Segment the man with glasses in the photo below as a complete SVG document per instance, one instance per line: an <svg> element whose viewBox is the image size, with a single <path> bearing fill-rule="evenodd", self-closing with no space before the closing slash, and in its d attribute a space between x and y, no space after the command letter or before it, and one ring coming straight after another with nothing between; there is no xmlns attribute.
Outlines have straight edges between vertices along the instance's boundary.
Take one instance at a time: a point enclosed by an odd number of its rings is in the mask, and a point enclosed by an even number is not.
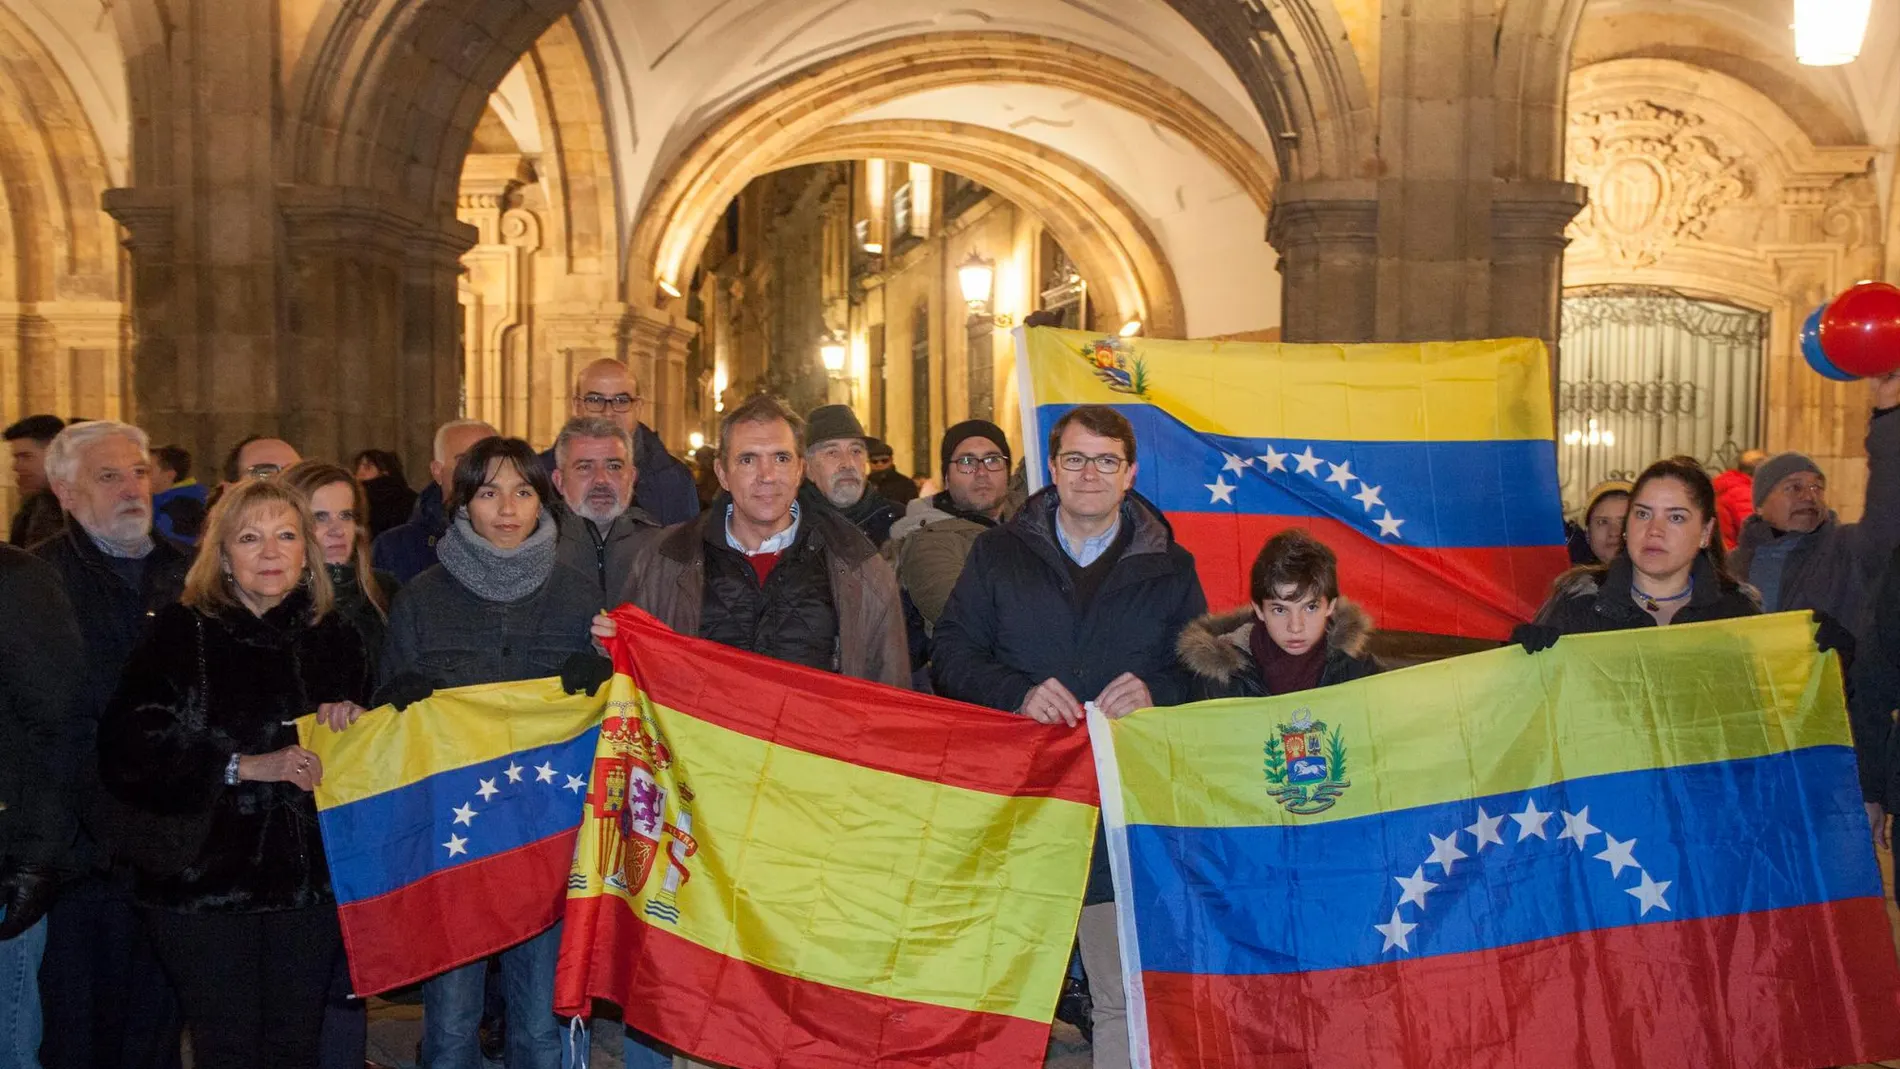
<svg viewBox="0 0 1900 1069"><path fill-rule="evenodd" d="M940 694L1082 730L1086 701L1111 718L1188 699L1190 682L1174 654L1180 632L1207 608L1191 554L1178 545L1160 511L1132 490L1137 470L1136 439L1130 422L1112 407L1087 404L1059 418L1048 441L1050 486L1030 497L1014 518L978 536L934 631L932 676ZM1130 1061L1113 892L1100 825L1079 933L1083 962L1093 994L1093 1064L1099 1069L1127 1069Z"/></svg>
<svg viewBox="0 0 1900 1069"><path fill-rule="evenodd" d="M940 465L946 489L931 497L912 500L905 516L894 525L884 552L895 568L901 585L920 612L926 633L934 628L978 536L1001 521L1007 494L1012 453L1004 432L992 422L972 419L948 428L940 444Z"/></svg>
<svg viewBox="0 0 1900 1069"><path fill-rule="evenodd" d="M227 490L234 485L248 478L271 478L300 462L302 458L296 449L284 440L260 435L251 435L240 441L226 456L222 474L222 489Z"/></svg>
<svg viewBox="0 0 1900 1069"><path fill-rule="evenodd" d="M615 422L632 437L634 465L638 473L634 501L661 526L669 526L693 519L699 512L698 492L691 470L669 453L657 434L641 421L647 403L630 368L615 359L603 358L591 362L578 373L572 398L570 416L577 418L604 418ZM550 474L559 468L554 449L550 448L540 458Z"/></svg>

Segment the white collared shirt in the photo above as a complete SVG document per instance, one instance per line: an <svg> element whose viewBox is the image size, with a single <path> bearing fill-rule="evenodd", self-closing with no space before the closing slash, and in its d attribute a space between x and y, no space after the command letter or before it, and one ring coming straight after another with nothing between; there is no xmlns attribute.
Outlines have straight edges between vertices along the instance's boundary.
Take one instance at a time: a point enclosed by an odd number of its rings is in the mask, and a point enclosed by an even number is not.
<svg viewBox="0 0 1900 1069"><path fill-rule="evenodd" d="M1087 567L1101 557L1114 542L1119 532L1122 520L1118 510L1115 523L1102 533L1082 540L1079 544L1072 540L1057 515L1056 526L1059 541L1065 553L1080 567Z"/></svg>
<svg viewBox="0 0 1900 1069"><path fill-rule="evenodd" d="M732 505L728 505L725 524L725 537L729 547L747 555L783 552L791 546L797 535L800 524L800 507L795 499L791 506L791 524L782 531L765 539L757 550L748 550L735 536L732 529L732 519L736 508Z"/></svg>

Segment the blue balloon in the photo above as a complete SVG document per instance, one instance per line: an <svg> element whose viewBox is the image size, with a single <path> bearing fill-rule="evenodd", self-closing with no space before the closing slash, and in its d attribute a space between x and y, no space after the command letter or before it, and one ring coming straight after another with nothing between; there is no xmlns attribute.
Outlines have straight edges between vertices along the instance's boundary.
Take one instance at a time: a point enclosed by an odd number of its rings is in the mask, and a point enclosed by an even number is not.
<svg viewBox="0 0 1900 1069"><path fill-rule="evenodd" d="M1835 381L1855 381L1858 377L1840 370L1829 361L1821 345L1819 334L1820 322L1829 304L1825 302L1812 312L1803 325L1800 335L1800 346L1802 354L1811 368L1822 376Z"/></svg>

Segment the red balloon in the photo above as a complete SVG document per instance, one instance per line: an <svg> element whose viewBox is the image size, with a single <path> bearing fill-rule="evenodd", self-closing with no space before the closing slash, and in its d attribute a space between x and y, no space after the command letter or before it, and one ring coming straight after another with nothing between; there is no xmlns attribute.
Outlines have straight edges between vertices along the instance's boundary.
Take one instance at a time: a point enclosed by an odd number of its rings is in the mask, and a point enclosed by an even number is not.
<svg viewBox="0 0 1900 1069"><path fill-rule="evenodd" d="M1863 377L1879 377L1900 368L1900 288L1885 282L1863 282L1849 289L1831 303L1822 317L1819 334L1821 346L1830 363L1844 372Z"/></svg>

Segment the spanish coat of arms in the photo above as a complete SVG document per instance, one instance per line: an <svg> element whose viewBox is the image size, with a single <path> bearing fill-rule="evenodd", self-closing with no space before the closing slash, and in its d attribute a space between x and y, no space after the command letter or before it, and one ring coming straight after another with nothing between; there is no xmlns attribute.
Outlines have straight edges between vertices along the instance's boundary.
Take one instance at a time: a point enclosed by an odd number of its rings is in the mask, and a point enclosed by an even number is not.
<svg viewBox="0 0 1900 1069"><path fill-rule="evenodd" d="M598 876L607 886L637 897L642 893L656 867L665 869L659 888L646 903L646 914L669 923L678 921L677 890L691 876L686 863L697 852L698 844L691 834L693 792L668 771L673 770L673 755L650 715L643 715L636 702L610 702L601 733L613 756L597 756L589 798L594 815Z"/></svg>
<svg viewBox="0 0 1900 1069"><path fill-rule="evenodd" d="M1264 769L1269 796L1275 798L1288 811L1297 815L1311 815L1328 810L1351 783L1346 779L1347 752L1339 729L1313 719L1309 710L1301 707L1292 723L1278 725L1275 735L1267 739L1264 746Z"/></svg>

